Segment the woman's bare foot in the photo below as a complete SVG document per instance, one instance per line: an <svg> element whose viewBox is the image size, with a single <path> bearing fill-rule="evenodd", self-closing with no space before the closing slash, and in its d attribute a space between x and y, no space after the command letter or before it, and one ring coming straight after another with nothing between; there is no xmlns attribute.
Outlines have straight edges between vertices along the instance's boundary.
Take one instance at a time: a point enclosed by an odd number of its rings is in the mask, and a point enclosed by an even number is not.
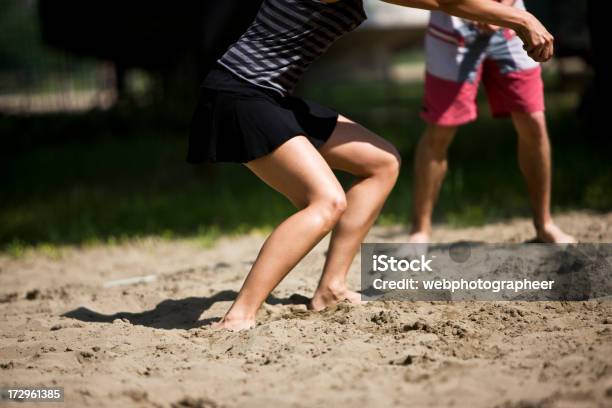
<svg viewBox="0 0 612 408"><path fill-rule="evenodd" d="M354 304L364 304L368 302L361 300L361 295L357 292L346 289L346 287L341 287L337 288L318 288L308 306L309 309L315 311L320 311L328 307L333 306L342 301L346 300Z"/></svg>
<svg viewBox="0 0 612 408"><path fill-rule="evenodd" d="M254 328L256 324L255 319L236 318L226 315L220 321L216 322L211 325L213 329L218 330L227 330L235 332L249 329Z"/></svg>
<svg viewBox="0 0 612 408"><path fill-rule="evenodd" d="M546 243L571 244L578 242L574 237L568 234L563 231L555 224L551 222L540 227L536 227L537 235L537 240Z"/></svg>

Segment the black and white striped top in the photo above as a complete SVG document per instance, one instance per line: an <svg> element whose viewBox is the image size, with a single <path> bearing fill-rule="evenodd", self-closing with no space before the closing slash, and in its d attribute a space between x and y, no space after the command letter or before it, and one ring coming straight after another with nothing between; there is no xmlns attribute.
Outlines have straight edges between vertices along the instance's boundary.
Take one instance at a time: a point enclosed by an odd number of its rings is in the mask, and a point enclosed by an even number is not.
<svg viewBox="0 0 612 408"><path fill-rule="evenodd" d="M316 0L264 0L256 18L244 34L225 53L218 62L236 75L253 84L276 91L285 96L292 92L296 84L310 65L332 45L338 38L360 25L366 18L362 0L342 0L332 3Z"/></svg>

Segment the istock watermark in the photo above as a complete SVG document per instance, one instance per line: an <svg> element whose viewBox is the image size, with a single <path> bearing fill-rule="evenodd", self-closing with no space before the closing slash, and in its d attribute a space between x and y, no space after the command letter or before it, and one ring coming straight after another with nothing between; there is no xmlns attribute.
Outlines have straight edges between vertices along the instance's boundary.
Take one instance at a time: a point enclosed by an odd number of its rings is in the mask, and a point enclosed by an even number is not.
<svg viewBox="0 0 612 408"><path fill-rule="evenodd" d="M530 301L553 300L580 300L612 298L612 244L585 244L565 245L543 244L491 244L460 242L451 244L363 244L361 254L361 291L363 300L525 300Z"/></svg>
<svg viewBox="0 0 612 408"><path fill-rule="evenodd" d="M396 257L385 255L372 255L372 261L373 271L378 271L382 272L391 271L402 271L400 272L412 271L416 272L421 271L427 271L432 272L430 265L434 258L428 258L424 255L421 255L420 258L414 259L394 258Z"/></svg>

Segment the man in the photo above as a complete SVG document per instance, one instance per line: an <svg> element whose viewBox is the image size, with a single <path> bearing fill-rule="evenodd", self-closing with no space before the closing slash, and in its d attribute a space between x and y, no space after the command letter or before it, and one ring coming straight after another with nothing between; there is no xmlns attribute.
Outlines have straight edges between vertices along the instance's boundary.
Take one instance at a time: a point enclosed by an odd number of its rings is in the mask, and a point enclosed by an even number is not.
<svg viewBox="0 0 612 408"><path fill-rule="evenodd" d="M414 166L415 170L413 214L413 226L409 242L426 243L431 241L431 216L447 167L447 150L459 126L477 119L476 94L481 79L486 89L492 113L495 117L511 116L518 135L518 156L520 168L525 178L534 215L534 223L537 241L556 243L576 242L574 238L555 225L550 215L551 169L550 147L544 111L543 83L539 64L529 57L523 48L523 44L512 30L499 28L488 24L481 24L448 15L440 11L433 11L431 16L426 38L426 72L424 106L421 116L427 123L427 128L417 147ZM523 0L501 0L502 3L524 9Z"/></svg>

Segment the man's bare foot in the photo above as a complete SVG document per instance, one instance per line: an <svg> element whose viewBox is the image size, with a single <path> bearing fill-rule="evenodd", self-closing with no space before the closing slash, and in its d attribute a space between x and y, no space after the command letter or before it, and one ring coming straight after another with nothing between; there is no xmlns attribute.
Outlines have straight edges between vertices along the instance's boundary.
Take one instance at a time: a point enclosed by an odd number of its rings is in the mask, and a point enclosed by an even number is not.
<svg viewBox="0 0 612 408"><path fill-rule="evenodd" d="M308 309L315 311L320 311L328 307L333 306L342 301L346 300L354 304L364 304L368 302L361 300L361 295L357 292L349 290L345 288L338 288L334 289L328 288L323 289L319 287L308 305Z"/></svg>
<svg viewBox="0 0 612 408"><path fill-rule="evenodd" d="M254 328L256 324L255 319L247 319L233 318L226 315L218 322L216 322L211 325L213 329L218 330L227 330L235 332L249 329Z"/></svg>
<svg viewBox="0 0 612 408"><path fill-rule="evenodd" d="M410 234L407 242L409 243L420 244L426 244L431 243L431 234L427 232L416 231L418 232L413 232Z"/></svg>
<svg viewBox="0 0 612 408"><path fill-rule="evenodd" d="M417 231L411 233L407 241L407 243L412 245L407 246L403 246L400 250L401 251L395 255L401 258L412 258L427 254L429 245L431 241L431 233L424 231Z"/></svg>
<svg viewBox="0 0 612 408"><path fill-rule="evenodd" d="M537 240L546 243L571 244L578 242L575 238L561 230L558 226L551 222L540 227L541 228L536 227L537 235Z"/></svg>

